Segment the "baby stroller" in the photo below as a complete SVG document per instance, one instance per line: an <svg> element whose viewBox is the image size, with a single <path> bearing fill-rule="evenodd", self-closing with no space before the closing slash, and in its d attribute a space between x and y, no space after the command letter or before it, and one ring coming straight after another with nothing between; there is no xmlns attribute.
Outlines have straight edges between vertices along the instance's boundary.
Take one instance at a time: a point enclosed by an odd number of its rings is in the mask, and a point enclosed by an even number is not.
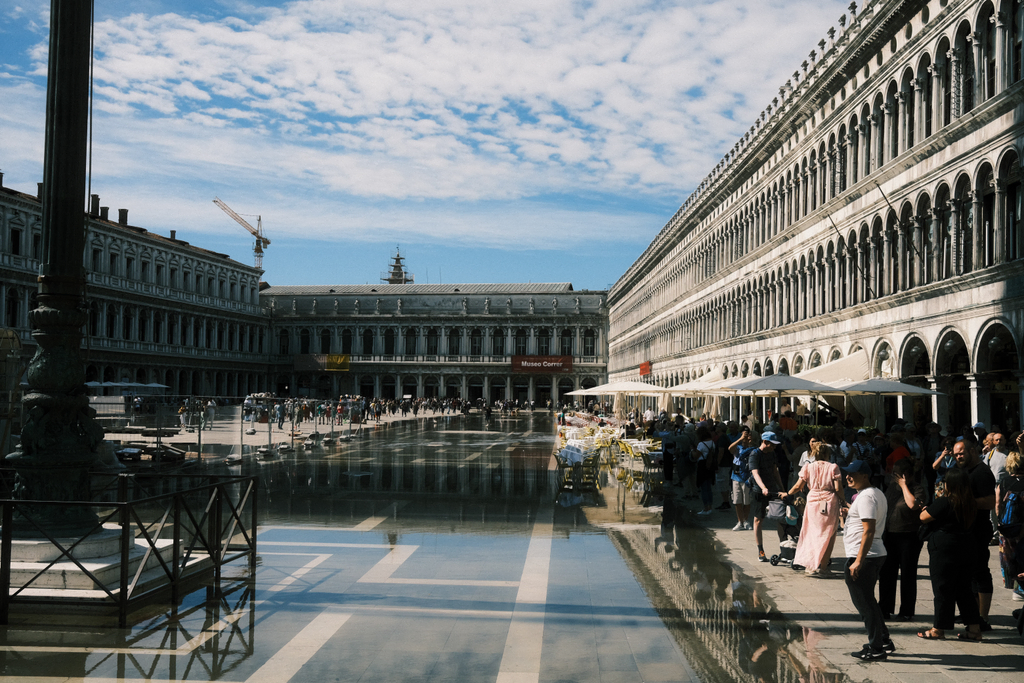
<svg viewBox="0 0 1024 683"><path fill-rule="evenodd" d="M800 529L803 518L803 509L806 504L806 499L802 497L793 500L785 505L786 517L777 521L785 535L785 540L780 541L780 553L770 557L770 562L773 567L781 564L785 566L791 566L795 556Z"/></svg>

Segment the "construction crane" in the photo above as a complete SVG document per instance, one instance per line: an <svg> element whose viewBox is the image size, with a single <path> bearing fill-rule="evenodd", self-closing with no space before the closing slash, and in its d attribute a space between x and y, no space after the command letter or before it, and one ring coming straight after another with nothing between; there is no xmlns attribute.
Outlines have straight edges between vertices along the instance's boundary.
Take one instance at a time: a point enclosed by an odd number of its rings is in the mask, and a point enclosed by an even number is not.
<svg viewBox="0 0 1024 683"><path fill-rule="evenodd" d="M215 198L213 202L228 215L238 223L249 231L256 239L253 250L256 269L262 270L262 264L264 248L270 245L271 241L263 235L261 216L257 215L257 225L255 229L241 216L229 207L219 198Z"/></svg>

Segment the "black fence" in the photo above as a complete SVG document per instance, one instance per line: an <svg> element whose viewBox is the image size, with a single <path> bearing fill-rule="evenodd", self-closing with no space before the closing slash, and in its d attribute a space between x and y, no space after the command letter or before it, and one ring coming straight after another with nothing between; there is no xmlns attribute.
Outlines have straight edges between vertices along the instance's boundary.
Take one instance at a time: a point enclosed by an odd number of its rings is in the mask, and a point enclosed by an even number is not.
<svg viewBox="0 0 1024 683"><path fill-rule="evenodd" d="M116 609L119 626L125 626L129 612L140 604L167 598L177 604L185 590L211 580L219 586L225 564L246 559L250 577L255 575L258 477L250 476L120 474L106 478L89 502L62 502L12 499L7 493L2 501L2 529L0 535L0 586L8 588L0 593L0 624L7 624L12 606L42 604ZM118 581L101 580L74 552L97 533L116 534L120 558ZM98 517L93 528L77 539L54 538L39 520L41 511L56 508L85 507ZM25 580L26 572L13 579L14 545L14 526L16 518L20 529L27 529L35 541L48 541L51 559L39 562L33 575ZM91 589L73 590L47 588L45 577L59 562L66 569L77 569L91 584ZM8 485L14 477L6 469L0 478Z"/></svg>

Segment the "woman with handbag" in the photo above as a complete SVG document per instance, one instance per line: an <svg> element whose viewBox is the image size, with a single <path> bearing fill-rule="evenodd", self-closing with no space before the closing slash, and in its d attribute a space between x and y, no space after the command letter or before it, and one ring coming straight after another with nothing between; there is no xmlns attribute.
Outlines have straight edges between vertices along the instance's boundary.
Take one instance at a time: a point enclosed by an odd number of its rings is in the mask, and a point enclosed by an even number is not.
<svg viewBox="0 0 1024 683"><path fill-rule="evenodd" d="M804 567L807 574L814 576L830 576L829 565L839 521L840 503L843 499L842 475L838 466L830 461L832 450L828 444L820 441L813 441L811 449L812 460L802 468L796 483L787 494L789 498L804 489L808 490L802 530L799 539L793 564Z"/></svg>

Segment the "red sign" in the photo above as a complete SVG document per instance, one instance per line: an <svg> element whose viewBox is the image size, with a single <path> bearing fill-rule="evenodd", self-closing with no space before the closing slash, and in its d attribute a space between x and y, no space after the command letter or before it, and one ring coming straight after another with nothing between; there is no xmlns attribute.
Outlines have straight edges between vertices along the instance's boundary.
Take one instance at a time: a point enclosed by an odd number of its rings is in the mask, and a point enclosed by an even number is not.
<svg viewBox="0 0 1024 683"><path fill-rule="evenodd" d="M651 375L651 361L645 361L640 364L639 373L640 376L646 376Z"/></svg>
<svg viewBox="0 0 1024 683"><path fill-rule="evenodd" d="M572 356L532 356L512 355L512 371L519 373L568 373L572 371Z"/></svg>

